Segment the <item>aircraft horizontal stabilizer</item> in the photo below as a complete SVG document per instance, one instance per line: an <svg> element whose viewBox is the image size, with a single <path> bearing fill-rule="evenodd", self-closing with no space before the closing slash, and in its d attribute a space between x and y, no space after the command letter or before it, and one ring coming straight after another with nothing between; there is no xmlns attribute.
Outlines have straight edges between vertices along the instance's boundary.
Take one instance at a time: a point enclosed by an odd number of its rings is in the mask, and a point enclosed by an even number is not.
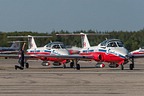
<svg viewBox="0 0 144 96"><path fill-rule="evenodd" d="M53 37L51 36L33 36L30 35L26 36L7 36L7 38L26 38L31 37L38 38L42 38Z"/></svg>

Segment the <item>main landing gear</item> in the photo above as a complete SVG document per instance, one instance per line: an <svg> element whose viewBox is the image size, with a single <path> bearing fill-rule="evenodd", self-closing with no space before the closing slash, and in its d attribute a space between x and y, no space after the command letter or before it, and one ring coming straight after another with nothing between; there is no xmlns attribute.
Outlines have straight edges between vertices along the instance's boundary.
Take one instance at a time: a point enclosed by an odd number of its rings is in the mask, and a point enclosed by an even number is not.
<svg viewBox="0 0 144 96"><path fill-rule="evenodd" d="M25 68L29 68L29 63L27 61L25 64Z"/></svg>
<svg viewBox="0 0 144 96"><path fill-rule="evenodd" d="M73 68L74 66L74 61L70 62L70 68Z"/></svg>
<svg viewBox="0 0 144 96"><path fill-rule="evenodd" d="M63 64L63 68L65 69L66 68L66 64Z"/></svg>
<svg viewBox="0 0 144 96"><path fill-rule="evenodd" d="M132 59L131 62L132 62L129 66L130 70L133 70L134 66L134 57L130 58Z"/></svg>
<svg viewBox="0 0 144 96"><path fill-rule="evenodd" d="M134 66L134 57L132 57L131 60L132 63L129 65L129 69L132 70L133 70ZM121 70L124 70L124 64L121 64Z"/></svg>
<svg viewBox="0 0 144 96"><path fill-rule="evenodd" d="M124 70L124 66L125 65L121 64L121 70Z"/></svg>
<svg viewBox="0 0 144 96"><path fill-rule="evenodd" d="M80 64L76 64L76 69L79 70L80 70Z"/></svg>
<svg viewBox="0 0 144 96"><path fill-rule="evenodd" d="M70 68L77 68L75 69L80 70L80 64L78 64L78 59L74 59L76 60L72 60L72 62L70 64Z"/></svg>
<svg viewBox="0 0 144 96"><path fill-rule="evenodd" d="M129 67L130 70L133 70L134 66L134 64L130 64ZM124 66L125 65L121 64L121 70L124 70Z"/></svg>

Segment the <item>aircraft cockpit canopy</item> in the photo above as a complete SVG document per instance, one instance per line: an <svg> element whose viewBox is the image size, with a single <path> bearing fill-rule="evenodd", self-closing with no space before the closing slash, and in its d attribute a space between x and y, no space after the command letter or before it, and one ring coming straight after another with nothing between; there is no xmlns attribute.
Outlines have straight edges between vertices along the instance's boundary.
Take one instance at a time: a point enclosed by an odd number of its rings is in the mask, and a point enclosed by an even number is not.
<svg viewBox="0 0 144 96"><path fill-rule="evenodd" d="M50 43L49 42L46 46L45 44L46 48L59 49L65 49L65 45L61 42L54 42Z"/></svg>
<svg viewBox="0 0 144 96"><path fill-rule="evenodd" d="M106 40L101 43L100 42L100 46L111 47L124 47L124 45L122 41L118 39L108 39Z"/></svg>

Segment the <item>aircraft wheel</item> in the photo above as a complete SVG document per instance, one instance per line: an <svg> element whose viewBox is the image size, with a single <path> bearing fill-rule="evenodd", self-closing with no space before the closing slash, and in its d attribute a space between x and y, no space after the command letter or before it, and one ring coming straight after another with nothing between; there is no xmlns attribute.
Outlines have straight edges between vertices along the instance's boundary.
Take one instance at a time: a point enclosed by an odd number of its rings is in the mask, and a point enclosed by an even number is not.
<svg viewBox="0 0 144 96"><path fill-rule="evenodd" d="M80 64L77 64L76 67L77 70L80 70Z"/></svg>
<svg viewBox="0 0 144 96"><path fill-rule="evenodd" d="M121 70L124 70L124 66L125 65L121 64Z"/></svg>
<svg viewBox="0 0 144 96"><path fill-rule="evenodd" d="M29 68L29 63L26 62L25 67L28 68Z"/></svg>
<svg viewBox="0 0 144 96"><path fill-rule="evenodd" d="M63 64L63 68L66 68L66 64Z"/></svg>
<svg viewBox="0 0 144 96"><path fill-rule="evenodd" d="M70 64L70 68L73 68L74 66L74 62L71 62Z"/></svg>
<svg viewBox="0 0 144 96"><path fill-rule="evenodd" d="M17 70L18 66L16 64L15 66L15 70Z"/></svg>
<svg viewBox="0 0 144 96"><path fill-rule="evenodd" d="M134 67L133 64L130 64L129 66L130 70L133 70Z"/></svg>

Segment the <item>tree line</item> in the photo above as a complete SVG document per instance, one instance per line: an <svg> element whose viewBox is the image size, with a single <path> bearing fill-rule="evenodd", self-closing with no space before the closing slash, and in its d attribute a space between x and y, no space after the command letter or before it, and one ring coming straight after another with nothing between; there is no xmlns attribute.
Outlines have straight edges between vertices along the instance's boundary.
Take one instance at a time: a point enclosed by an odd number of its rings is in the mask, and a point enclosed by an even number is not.
<svg viewBox="0 0 144 96"><path fill-rule="evenodd" d="M53 37L45 38L41 38L35 39L37 46L43 46L52 41L57 41L64 42L65 45L69 45L74 46L81 47L81 37L79 36L56 36L56 34L77 34L81 33L92 34L110 34L108 35L88 35L88 38L91 46L95 46L99 44L99 43L103 41L107 38L108 39L118 39L122 40L126 48L130 51L137 49L140 47L144 46L144 29L137 31L120 31L104 32L99 32L91 30L85 31L84 30L72 32L66 31L60 30L62 31L53 31L50 33L47 32L43 33L27 31L19 32L18 31L12 32L0 32L0 46L3 47L3 46L7 47L11 45L11 44L7 42L12 41L27 41L27 39L25 38L21 38L17 39L13 38L7 38L7 36L25 36L29 35L36 36L51 36Z"/></svg>

